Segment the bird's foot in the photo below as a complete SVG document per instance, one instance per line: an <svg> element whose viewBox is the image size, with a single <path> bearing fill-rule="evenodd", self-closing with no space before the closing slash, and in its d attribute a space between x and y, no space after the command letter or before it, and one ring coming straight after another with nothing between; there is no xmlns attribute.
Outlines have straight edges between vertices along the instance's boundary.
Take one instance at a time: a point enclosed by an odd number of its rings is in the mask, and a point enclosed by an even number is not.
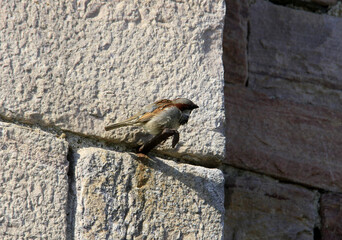
<svg viewBox="0 0 342 240"><path fill-rule="evenodd" d="M144 144L139 148L138 153L141 153L146 154L159 144L162 142L166 141L169 137L173 136L172 145L173 149L176 146L179 141L179 133L177 130L169 129L164 129L161 133L157 135L150 140Z"/></svg>

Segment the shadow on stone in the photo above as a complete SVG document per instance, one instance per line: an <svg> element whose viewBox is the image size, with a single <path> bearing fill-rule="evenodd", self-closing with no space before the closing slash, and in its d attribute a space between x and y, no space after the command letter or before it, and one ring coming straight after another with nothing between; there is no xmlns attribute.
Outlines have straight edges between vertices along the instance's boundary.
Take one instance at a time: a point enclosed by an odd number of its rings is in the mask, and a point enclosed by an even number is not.
<svg viewBox="0 0 342 240"><path fill-rule="evenodd" d="M129 153L132 157L132 158L136 160L141 164L155 171L159 171L168 176L173 177L178 180L185 185L190 188L197 192L199 197L207 204L213 207L223 216L224 210L223 197L219 196L224 194L222 189L222 194L220 191L221 187L217 186L222 182L222 188L225 181L219 182L217 178L212 178L209 176L199 176L189 172L182 172L175 168L167 164L155 157L148 156L140 153L137 154ZM201 168L205 169L204 167L189 165L195 168Z"/></svg>

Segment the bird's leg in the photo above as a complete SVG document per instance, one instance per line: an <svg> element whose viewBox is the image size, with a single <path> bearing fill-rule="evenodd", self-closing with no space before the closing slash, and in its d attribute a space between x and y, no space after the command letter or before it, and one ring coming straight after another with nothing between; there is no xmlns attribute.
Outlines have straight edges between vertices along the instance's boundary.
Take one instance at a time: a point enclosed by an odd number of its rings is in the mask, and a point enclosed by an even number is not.
<svg viewBox="0 0 342 240"><path fill-rule="evenodd" d="M162 141L164 142L171 136L173 136L172 144L172 148L176 148L175 147L179 141L179 132L176 130L166 128L166 130L165 128L161 134L164 134L168 136Z"/></svg>
<svg viewBox="0 0 342 240"><path fill-rule="evenodd" d="M179 132L176 130L166 129L162 132L166 133L166 132L170 133L169 132L173 135L172 145L172 148L176 148L175 147L179 141ZM167 139L165 139L160 143L161 145L165 143Z"/></svg>
<svg viewBox="0 0 342 240"><path fill-rule="evenodd" d="M143 153L146 154L159 144L164 141L168 139L171 136L173 136L172 147L174 148L178 142L179 140L179 133L177 130L169 129L164 129L163 132L157 135L147 142L140 147L138 151L139 153Z"/></svg>
<svg viewBox="0 0 342 240"><path fill-rule="evenodd" d="M172 143L172 148L176 148L175 147L179 141L179 132L176 130L172 130L174 131Z"/></svg>

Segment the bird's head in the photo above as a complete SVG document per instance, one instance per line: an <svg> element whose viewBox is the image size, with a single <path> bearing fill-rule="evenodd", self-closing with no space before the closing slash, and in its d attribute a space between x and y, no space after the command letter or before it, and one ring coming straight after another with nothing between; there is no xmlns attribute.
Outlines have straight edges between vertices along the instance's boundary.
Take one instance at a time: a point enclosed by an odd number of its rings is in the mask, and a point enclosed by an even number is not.
<svg viewBox="0 0 342 240"><path fill-rule="evenodd" d="M198 108L200 108L190 100L186 98L178 98L173 100L172 99L172 103L182 111L185 110L192 110Z"/></svg>
<svg viewBox="0 0 342 240"><path fill-rule="evenodd" d="M180 120L180 124L182 125L187 123L192 110L199 108L199 107L190 100L185 98L176 98L178 99L174 99L172 102L176 107L182 111L182 115Z"/></svg>

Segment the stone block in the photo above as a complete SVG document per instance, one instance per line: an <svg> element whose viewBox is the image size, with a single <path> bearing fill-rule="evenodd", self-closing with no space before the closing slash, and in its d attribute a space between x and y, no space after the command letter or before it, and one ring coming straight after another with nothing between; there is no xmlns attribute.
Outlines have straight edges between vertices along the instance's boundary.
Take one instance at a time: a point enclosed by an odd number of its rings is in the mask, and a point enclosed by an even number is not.
<svg viewBox="0 0 342 240"><path fill-rule="evenodd" d="M0 235L0 239L67 239L66 235L67 225L66 221L67 217L68 181L67 173L68 169L67 152L68 154L68 144L52 135L39 130L30 129L12 124L0 122Z"/></svg>
<svg viewBox="0 0 342 240"><path fill-rule="evenodd" d="M342 239L342 194L334 193L326 193L322 195L320 202L320 210L322 226L322 240L338 240Z"/></svg>
<svg viewBox="0 0 342 240"><path fill-rule="evenodd" d="M338 18L322 14L316 14L275 5L267 1L258 0L249 8L250 32L248 46L248 53L249 79L248 86L270 96L319 106L324 106L329 108L338 110L342 109L342 83L341 79L342 71L342 56L339 49L342 49L342 27L342 18Z"/></svg>
<svg viewBox="0 0 342 240"><path fill-rule="evenodd" d="M182 1L107 1L103 2L87 1L27 1L4 1L1 7L0 35L0 96L0 116L8 119L57 127L61 129L115 141L136 142L135 136L139 130L130 128L121 129L110 133L103 130L106 123L122 120L137 112L142 106L163 98L188 97L201 107L192 114L189 124L181 129L181 141L177 152L179 156L189 152L193 155L204 155L222 158L225 152L223 88L222 37L225 9L223 0L212 1L202 0L194 2ZM168 147L163 151L168 152Z"/></svg>
<svg viewBox="0 0 342 240"><path fill-rule="evenodd" d="M224 239L229 240L272 240L276 239L299 240L312 240L314 237L314 229L318 224L318 203L319 197L318 193L296 185L280 183L276 180L263 176L235 169L226 166L223 171L225 176L225 222Z"/></svg>
<svg viewBox="0 0 342 240"><path fill-rule="evenodd" d="M155 158L138 160L134 153L125 153L110 151L94 148L84 148L75 153L77 202L75 233L75 239L181 239L222 239L224 211L224 180L222 172L218 169L211 169L184 164L178 164L172 161Z"/></svg>
<svg viewBox="0 0 342 240"><path fill-rule="evenodd" d="M228 119L227 124L227 135L230 139L227 143L227 163L242 168L249 169L284 179L327 190L342 191L342 165L341 161L342 151L342 112L336 111L321 107L270 98L266 95L244 88L229 86L226 90L226 102Z"/></svg>

